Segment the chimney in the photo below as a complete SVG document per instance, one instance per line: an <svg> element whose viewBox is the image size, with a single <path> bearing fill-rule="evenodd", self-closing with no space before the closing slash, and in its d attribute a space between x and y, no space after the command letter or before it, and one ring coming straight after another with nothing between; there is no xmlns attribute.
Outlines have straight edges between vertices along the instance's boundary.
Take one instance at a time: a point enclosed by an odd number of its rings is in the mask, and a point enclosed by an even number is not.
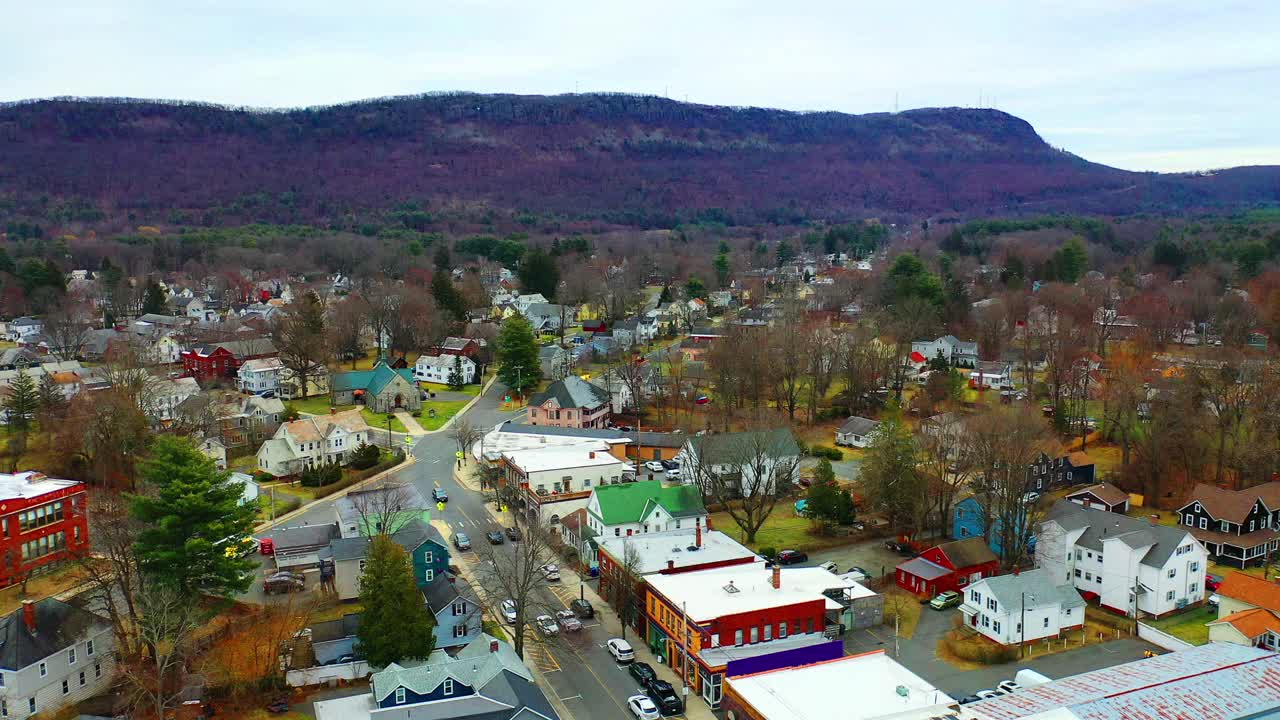
<svg viewBox="0 0 1280 720"><path fill-rule="evenodd" d="M25 599L22 603L23 620L28 630L32 635L36 634L38 629L36 619L35 604L31 601Z"/></svg>
<svg viewBox="0 0 1280 720"><path fill-rule="evenodd" d="M330 415L336 415L336 407L332 406L331 405L329 412Z"/></svg>
<svg viewBox="0 0 1280 720"><path fill-rule="evenodd" d="M499 649L499 640L491 640L489 647L490 653L497 653Z"/></svg>
<svg viewBox="0 0 1280 720"><path fill-rule="evenodd" d="M591 459L595 459L596 455L594 451L593 451L589 453L589 458Z"/></svg>
<svg viewBox="0 0 1280 720"><path fill-rule="evenodd" d="M1149 514L1149 522L1152 527L1158 525L1159 519L1159 515L1155 513Z"/></svg>
<svg viewBox="0 0 1280 720"><path fill-rule="evenodd" d="M712 530L712 526L710 514L705 518L704 523L705 527L708 531Z"/></svg>
<svg viewBox="0 0 1280 720"><path fill-rule="evenodd" d="M1018 576L1020 573L1020 568L1015 566L1012 571L1013 576Z"/></svg>
<svg viewBox="0 0 1280 720"><path fill-rule="evenodd" d="M781 567L780 565L775 564L772 569L771 583L774 589L780 589Z"/></svg>
<svg viewBox="0 0 1280 720"><path fill-rule="evenodd" d="M702 548L702 541L703 535L701 526L697 526L695 533L695 544L698 548Z"/></svg>
<svg viewBox="0 0 1280 720"><path fill-rule="evenodd" d="M670 570L674 570L675 568L675 561L671 559L670 558L667 562L667 569Z"/></svg>

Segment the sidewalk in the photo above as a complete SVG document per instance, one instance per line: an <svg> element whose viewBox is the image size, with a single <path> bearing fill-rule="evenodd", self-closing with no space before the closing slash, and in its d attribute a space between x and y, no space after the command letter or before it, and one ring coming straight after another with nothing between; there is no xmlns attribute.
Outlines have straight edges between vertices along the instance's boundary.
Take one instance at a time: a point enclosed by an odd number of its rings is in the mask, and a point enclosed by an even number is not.
<svg viewBox="0 0 1280 720"><path fill-rule="evenodd" d="M572 568L561 566L562 584L567 588L576 585L581 588L584 596L593 606L597 620L611 637L623 637L622 624L615 611L597 593L594 579L582 577ZM649 649L643 638L638 638L633 628L629 628L626 637L633 647L637 661L648 663L654 670L658 678L670 682L677 691L682 687L680 679L671 668L658 661ZM684 717L694 720L718 720L705 701L690 690L690 695L686 697ZM479 491L479 483L474 479L473 464L462 469L454 468L454 479L468 489ZM484 502L484 508L501 524L510 524L510 513L500 513L493 502Z"/></svg>
<svg viewBox="0 0 1280 720"><path fill-rule="evenodd" d="M394 414L397 419L404 425L409 435L415 437L425 435L426 432L411 414L402 410L397 410Z"/></svg>

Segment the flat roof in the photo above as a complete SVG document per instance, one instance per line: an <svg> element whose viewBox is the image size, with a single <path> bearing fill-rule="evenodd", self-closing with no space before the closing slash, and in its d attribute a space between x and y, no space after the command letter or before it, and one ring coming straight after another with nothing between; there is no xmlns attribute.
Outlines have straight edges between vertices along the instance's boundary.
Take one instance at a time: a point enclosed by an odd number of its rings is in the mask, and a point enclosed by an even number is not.
<svg viewBox="0 0 1280 720"><path fill-rule="evenodd" d="M946 708L954 703L953 699L889 657L881 650L817 663L725 679L726 693L730 690L753 708L759 716L775 720L869 720L891 716L895 720L922 720L943 715Z"/></svg>
<svg viewBox="0 0 1280 720"><path fill-rule="evenodd" d="M771 583L773 568L762 562L668 575L656 574L646 576L645 580L652 588L678 607L683 603L691 621L703 623L723 616L820 600L828 610L843 608L841 604L823 594L823 590L852 588L859 585L850 578L837 576L820 567L781 568L780 588L775 589ZM725 589L732 584L733 592Z"/></svg>
<svg viewBox="0 0 1280 720"><path fill-rule="evenodd" d="M554 447L512 451L502 453L507 460L526 473L572 468L601 467L627 464L605 451L600 450L570 446L568 447Z"/></svg>
<svg viewBox="0 0 1280 720"><path fill-rule="evenodd" d="M627 544L636 549L639 557L639 565L635 570L640 576L660 572L668 568L668 561L673 562L675 568L749 558L754 562L761 560L756 554L723 532L714 530L702 532L702 547L694 552L687 549L696 542L696 528L633 535L628 537L607 537L598 540L599 548L618 560L622 560Z"/></svg>
<svg viewBox="0 0 1280 720"><path fill-rule="evenodd" d="M577 447L600 450L607 452L610 445L616 442L603 439L579 436L549 435L520 432L505 432L499 427L484 435L483 439L472 447L473 457L481 458L481 449L487 455L494 453L503 453L552 447Z"/></svg>
<svg viewBox="0 0 1280 720"><path fill-rule="evenodd" d="M0 474L0 498L11 499L17 498L30 499L78 485L79 481L49 478L40 473L32 471L25 471L13 474Z"/></svg>

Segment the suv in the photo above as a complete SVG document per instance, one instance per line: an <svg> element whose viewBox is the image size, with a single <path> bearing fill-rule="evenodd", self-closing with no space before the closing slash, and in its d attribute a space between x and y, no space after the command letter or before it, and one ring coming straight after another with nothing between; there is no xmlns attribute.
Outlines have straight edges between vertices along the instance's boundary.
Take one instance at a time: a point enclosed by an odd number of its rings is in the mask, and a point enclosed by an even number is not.
<svg viewBox="0 0 1280 720"><path fill-rule="evenodd" d="M644 463L644 467L649 471L659 473L664 472L666 468L664 466L660 461L652 460Z"/></svg>
<svg viewBox="0 0 1280 720"><path fill-rule="evenodd" d="M449 499L447 491L438 487L433 489L432 496L435 501L439 503L447 503Z"/></svg>
<svg viewBox="0 0 1280 720"><path fill-rule="evenodd" d="M299 576L293 573L285 572L281 572L272 575L264 579L263 584L263 588L264 594L269 594L287 593L302 590L305 585L305 581Z"/></svg>
<svg viewBox="0 0 1280 720"><path fill-rule="evenodd" d="M634 662L629 666L628 670L631 675L640 685L642 689L647 688L651 682L657 679L656 674L653 669L648 663L642 662Z"/></svg>
<svg viewBox="0 0 1280 720"><path fill-rule="evenodd" d="M513 526L505 529L504 531L508 539L514 542L521 539L521 533L518 527Z"/></svg>
<svg viewBox="0 0 1280 720"><path fill-rule="evenodd" d="M929 606L936 610L941 610L957 606L961 603L962 597L957 591L946 591L939 594L930 601Z"/></svg>
<svg viewBox="0 0 1280 720"><path fill-rule="evenodd" d="M594 618L594 611L593 607L589 601L579 598L571 601L569 607L575 614L578 618Z"/></svg>
<svg viewBox="0 0 1280 720"><path fill-rule="evenodd" d="M547 564L539 568L543 575L545 580L550 581L560 581L560 576L558 566L554 564Z"/></svg>
<svg viewBox="0 0 1280 720"><path fill-rule="evenodd" d="M801 551L786 550L779 552L776 560L779 565L789 565L808 561L808 557L806 553Z"/></svg>
<svg viewBox="0 0 1280 720"><path fill-rule="evenodd" d="M633 647L626 641L619 638L613 638L607 641L607 649L610 655L614 657L615 661L621 664L633 662L635 657Z"/></svg>
<svg viewBox="0 0 1280 720"><path fill-rule="evenodd" d="M679 696L669 682L656 678L647 685L646 692L659 708L662 715L677 715L684 711L683 704Z"/></svg>
<svg viewBox="0 0 1280 720"><path fill-rule="evenodd" d="M540 633L546 637L558 635L559 631L559 627L555 620L550 615L540 615L535 619L534 623Z"/></svg>
<svg viewBox="0 0 1280 720"><path fill-rule="evenodd" d="M469 550L473 547L468 536L464 533L456 533L453 538L453 543L458 550Z"/></svg>

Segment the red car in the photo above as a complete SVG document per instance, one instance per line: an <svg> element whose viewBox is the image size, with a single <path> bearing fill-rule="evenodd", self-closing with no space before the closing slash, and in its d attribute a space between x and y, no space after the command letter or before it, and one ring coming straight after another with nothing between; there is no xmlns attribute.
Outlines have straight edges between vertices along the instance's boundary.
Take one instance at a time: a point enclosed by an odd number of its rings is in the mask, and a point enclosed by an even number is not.
<svg viewBox="0 0 1280 720"><path fill-rule="evenodd" d="M800 563L808 560L807 554L801 551L787 550L783 550L778 554L777 561L779 565L787 565Z"/></svg>
<svg viewBox="0 0 1280 720"><path fill-rule="evenodd" d="M1217 590L1222 582L1221 578L1216 577L1212 575L1205 575L1205 589L1212 592Z"/></svg>

